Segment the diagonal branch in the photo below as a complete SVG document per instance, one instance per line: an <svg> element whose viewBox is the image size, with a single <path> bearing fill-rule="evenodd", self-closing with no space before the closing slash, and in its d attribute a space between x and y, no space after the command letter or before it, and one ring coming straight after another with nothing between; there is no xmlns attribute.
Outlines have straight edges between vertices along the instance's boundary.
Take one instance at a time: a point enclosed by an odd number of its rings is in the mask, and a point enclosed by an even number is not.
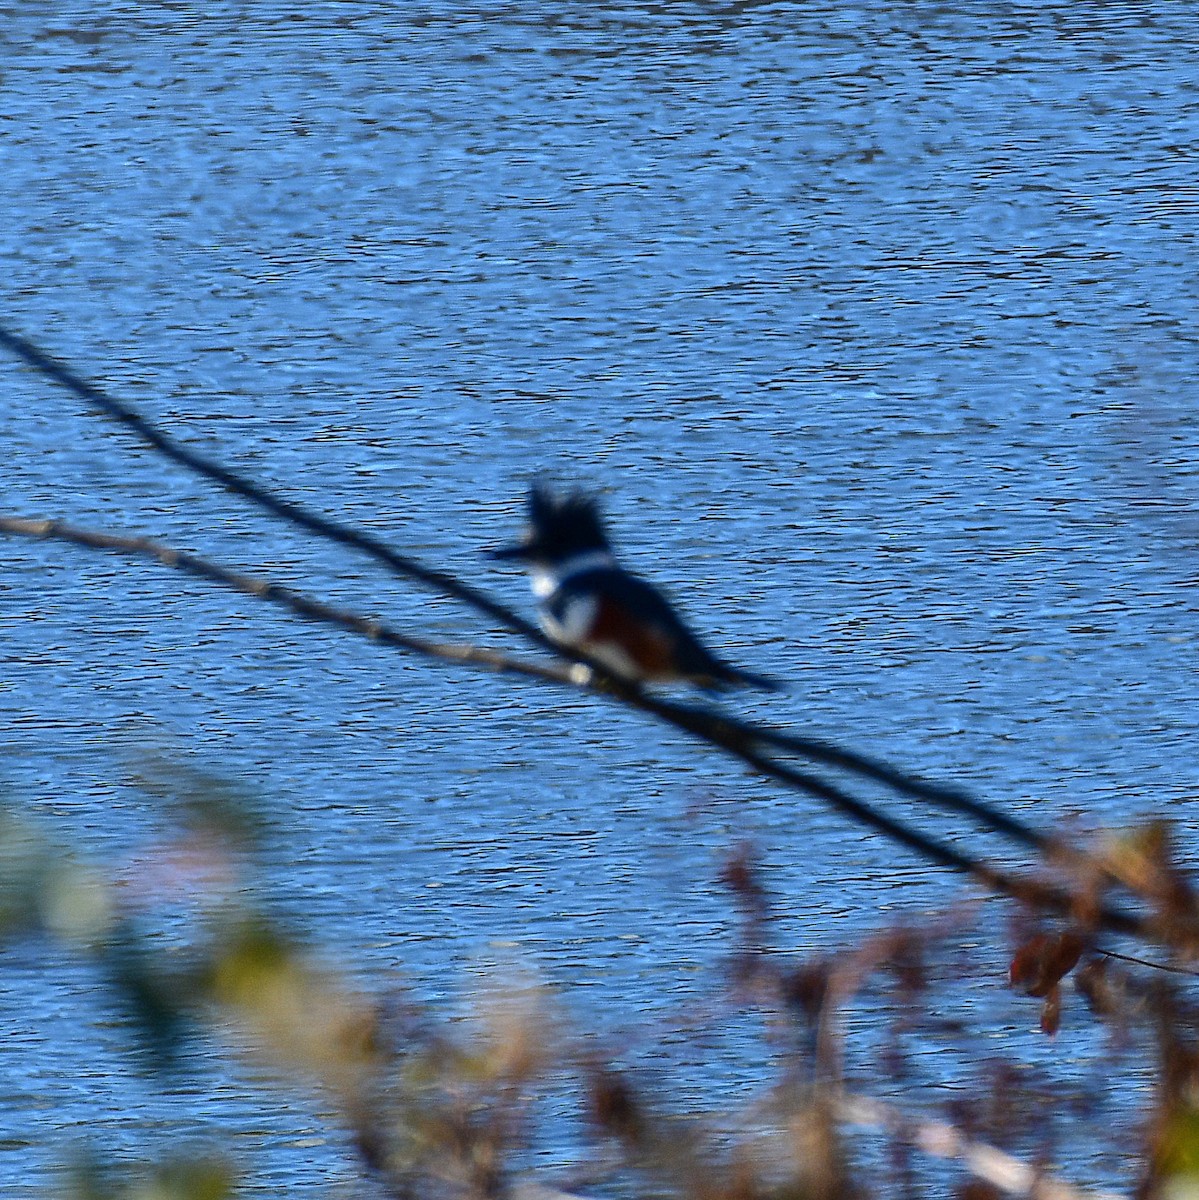
<svg viewBox="0 0 1199 1200"><path fill-rule="evenodd" d="M332 625L393 647L449 662L468 664L557 683L570 683L573 668L559 665L544 665L515 658L489 648L470 644L437 642L402 633L383 623L321 601L306 594L268 580L236 572L211 561L143 537L127 537L75 527L61 521L0 517L0 531L33 538L61 540L83 546L155 559L162 564L217 583L240 592L281 605L301 617Z"/></svg>
<svg viewBox="0 0 1199 1200"><path fill-rule="evenodd" d="M758 742L774 749L795 754L813 761L848 770L863 777L888 785L903 794L927 801L946 811L961 813L974 817L993 830L1042 853L1047 853L1058 848L1055 840L1026 824L980 801L961 789L931 782L892 767L880 760L842 748L827 742L726 718L730 730L750 734ZM663 701L654 710L664 717L668 711L681 722L696 716L711 718L710 712L682 704Z"/></svg>
<svg viewBox="0 0 1199 1200"><path fill-rule="evenodd" d="M545 649L555 649L541 630L495 599L449 575L423 565L413 557L399 553L377 537L327 518L300 504L286 500L171 437L125 404L37 348L29 341L0 326L0 345L104 414L118 421L149 445L176 462L306 530L364 552L402 576L413 578L465 603Z"/></svg>
<svg viewBox="0 0 1199 1200"><path fill-rule="evenodd" d="M99 411L125 425L142 440L171 459L309 531L367 553L401 575L418 580L464 602L542 648L575 663L580 683L589 671L594 689L614 694L681 727L698 720L703 724L719 720L706 711L680 704L645 699L639 688L611 674L604 666L585 655L553 643L539 629L485 593L396 551L376 537L331 520L277 495L173 439L125 403L114 398L19 335L0 327L0 344ZM1053 841L1031 827L957 789L924 781L866 756L827 743L761 727L753 727L758 743L828 765L843 768L949 811L970 816L992 830L1043 853L1059 849ZM729 720L729 729L747 733L748 727Z"/></svg>
<svg viewBox="0 0 1199 1200"><path fill-rule="evenodd" d="M1069 892L1032 879L1013 876L923 833L886 814L825 779L774 759L762 748L781 741L791 748L804 743L753 724L692 706L670 702L629 684L594 678L582 667L531 663L489 648L421 639L269 581L246 575L146 538L130 538L77 528L58 521L0 517L0 531L32 538L46 538L148 558L255 597L276 603L307 619L327 623L387 645L444 661L526 676L629 704L735 757L758 774L818 798L844 814L938 864L969 875L993 891L1060 914L1072 914L1079 904ZM1151 931L1143 918L1121 909L1105 906L1096 915L1096 922L1109 930L1145 935ZM853 757L838 753L838 765L849 765Z"/></svg>

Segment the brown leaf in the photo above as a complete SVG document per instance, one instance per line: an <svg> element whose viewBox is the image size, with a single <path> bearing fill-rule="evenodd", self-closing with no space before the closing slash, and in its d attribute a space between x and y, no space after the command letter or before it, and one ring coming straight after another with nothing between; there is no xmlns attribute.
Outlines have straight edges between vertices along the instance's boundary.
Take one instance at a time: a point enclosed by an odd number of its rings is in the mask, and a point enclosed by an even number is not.
<svg viewBox="0 0 1199 1200"><path fill-rule="evenodd" d="M824 960L817 960L811 963L801 965L783 976L781 983L784 999L790 1004L802 1010L803 1014L812 1022L820 1018L827 995L831 972L831 965Z"/></svg>
<svg viewBox="0 0 1199 1200"><path fill-rule="evenodd" d="M1046 1035L1052 1037L1057 1033L1060 1026L1061 1010L1062 1004L1060 987L1054 985L1045 997L1041 1013L1040 1029Z"/></svg>
<svg viewBox="0 0 1199 1200"><path fill-rule="evenodd" d="M1012 986L1033 997L1046 997L1077 964L1085 945L1082 938L1070 931L1054 934L1039 934L1032 937L1017 950L1010 967L1009 976Z"/></svg>
<svg viewBox="0 0 1199 1200"><path fill-rule="evenodd" d="M988 1182L976 1179L972 1179L962 1184L955 1192L955 1200L1001 1200L1003 1194L998 1187Z"/></svg>
<svg viewBox="0 0 1199 1200"><path fill-rule="evenodd" d="M752 850L748 845L742 845L734 850L728 857L720 873L720 882L730 889L746 915L761 922L769 915L769 904L767 892L761 882Z"/></svg>
<svg viewBox="0 0 1199 1200"><path fill-rule="evenodd" d="M642 1138L643 1126L640 1108L627 1082L616 1072L609 1070L601 1070L592 1078L591 1095L591 1106L593 1118L605 1131L635 1144Z"/></svg>

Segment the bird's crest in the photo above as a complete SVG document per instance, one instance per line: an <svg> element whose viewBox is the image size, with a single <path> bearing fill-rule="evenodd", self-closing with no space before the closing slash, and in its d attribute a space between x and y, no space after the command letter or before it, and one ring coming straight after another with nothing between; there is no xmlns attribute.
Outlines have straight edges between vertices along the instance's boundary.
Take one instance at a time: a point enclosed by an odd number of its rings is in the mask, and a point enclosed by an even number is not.
<svg viewBox="0 0 1199 1200"><path fill-rule="evenodd" d="M530 490L529 501L530 538L540 549L558 554L574 553L595 549L607 549L610 543L597 499L581 491L560 493L545 483L536 482Z"/></svg>

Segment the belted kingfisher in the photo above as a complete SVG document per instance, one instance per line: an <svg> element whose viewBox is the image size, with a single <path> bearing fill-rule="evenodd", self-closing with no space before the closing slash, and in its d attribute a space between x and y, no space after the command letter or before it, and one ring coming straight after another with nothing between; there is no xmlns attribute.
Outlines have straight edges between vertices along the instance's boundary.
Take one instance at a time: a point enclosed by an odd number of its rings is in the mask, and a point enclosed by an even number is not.
<svg viewBox="0 0 1199 1200"><path fill-rule="evenodd" d="M563 495L536 483L529 495L529 525L522 542L493 552L493 558L523 560L530 570L532 589L540 601L542 627L550 638L565 648L577 650L631 683L685 681L707 689L746 685L778 691L782 685L771 679L739 669L712 654L656 588L617 565L596 500L580 492Z"/></svg>

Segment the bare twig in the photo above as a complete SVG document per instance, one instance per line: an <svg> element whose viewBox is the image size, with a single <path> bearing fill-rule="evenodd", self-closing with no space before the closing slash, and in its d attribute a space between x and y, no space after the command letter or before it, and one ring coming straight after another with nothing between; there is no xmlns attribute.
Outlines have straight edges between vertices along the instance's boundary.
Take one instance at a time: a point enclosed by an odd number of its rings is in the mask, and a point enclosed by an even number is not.
<svg viewBox="0 0 1199 1200"><path fill-rule="evenodd" d="M98 549L111 550L155 559L162 564L221 584L234 590L284 606L299 616L345 629L374 641L448 662L473 665L557 683L570 683L578 673L577 667L555 664L545 665L518 659L501 652L471 644L435 642L402 633L379 621L334 606L282 585L233 571L198 556L179 551L148 538L122 536L78 528L61 521L0 517L0 531L37 538L59 540Z"/></svg>
<svg viewBox="0 0 1199 1200"><path fill-rule="evenodd" d="M588 669L596 689L615 693L632 704L639 690L610 674L603 665L571 649L554 644L540 630L491 597L448 574L430 568L373 537L286 500L175 440L133 409L20 336L0 327L0 344L104 415L116 420L164 455L273 513L319 535L367 553L402 576L413 578L469 605L542 648ZM1043 853L1054 847L1042 833L955 788L925 781L871 758L813 739L759 727L755 733L760 743L875 780L948 811L971 816L992 830ZM681 727L696 719L686 706L663 701L652 710ZM702 709L701 722L712 723L713 716ZM581 683L582 672L572 678Z"/></svg>
<svg viewBox="0 0 1199 1200"><path fill-rule="evenodd" d="M730 754L761 775L821 799L839 811L938 864L970 875L992 890L1057 913L1070 914L1079 906L1071 893L1031 879L1013 876L931 837L886 814L825 779L772 758L762 747L775 742L774 731L716 712L665 700L628 683L606 677L595 678L586 667L530 663L486 647L433 642L399 632L387 625L338 608L281 585L234 572L205 559L173 549L147 538L131 538L79 529L59 521L0 517L0 531L29 537L48 538L150 558L261 599L277 603L306 618L328 623L394 647L450 662L516 674L613 698L639 709ZM1114 931L1145 935L1149 930L1140 916L1107 906L1095 914L1099 924Z"/></svg>
<svg viewBox="0 0 1199 1200"><path fill-rule="evenodd" d="M816 761L843 768L888 785L905 794L928 801L941 809L973 816L995 831L1006 835L1018 842L1044 853L1057 849L1057 843L1053 839L1012 817L976 799L960 788L931 782L898 770L879 760L819 740L771 730L759 730L758 735L761 741L777 749L793 752Z"/></svg>
<svg viewBox="0 0 1199 1200"><path fill-rule="evenodd" d="M327 518L297 503L286 500L169 436L126 404L85 379L19 335L0 327L0 343L36 370L61 385L94 408L124 425L144 442L177 463L309 531L362 551L402 576L415 579L469 605L537 645L552 651L554 647L537 627L486 594L445 573L427 567L413 557L398 552L376 537Z"/></svg>

